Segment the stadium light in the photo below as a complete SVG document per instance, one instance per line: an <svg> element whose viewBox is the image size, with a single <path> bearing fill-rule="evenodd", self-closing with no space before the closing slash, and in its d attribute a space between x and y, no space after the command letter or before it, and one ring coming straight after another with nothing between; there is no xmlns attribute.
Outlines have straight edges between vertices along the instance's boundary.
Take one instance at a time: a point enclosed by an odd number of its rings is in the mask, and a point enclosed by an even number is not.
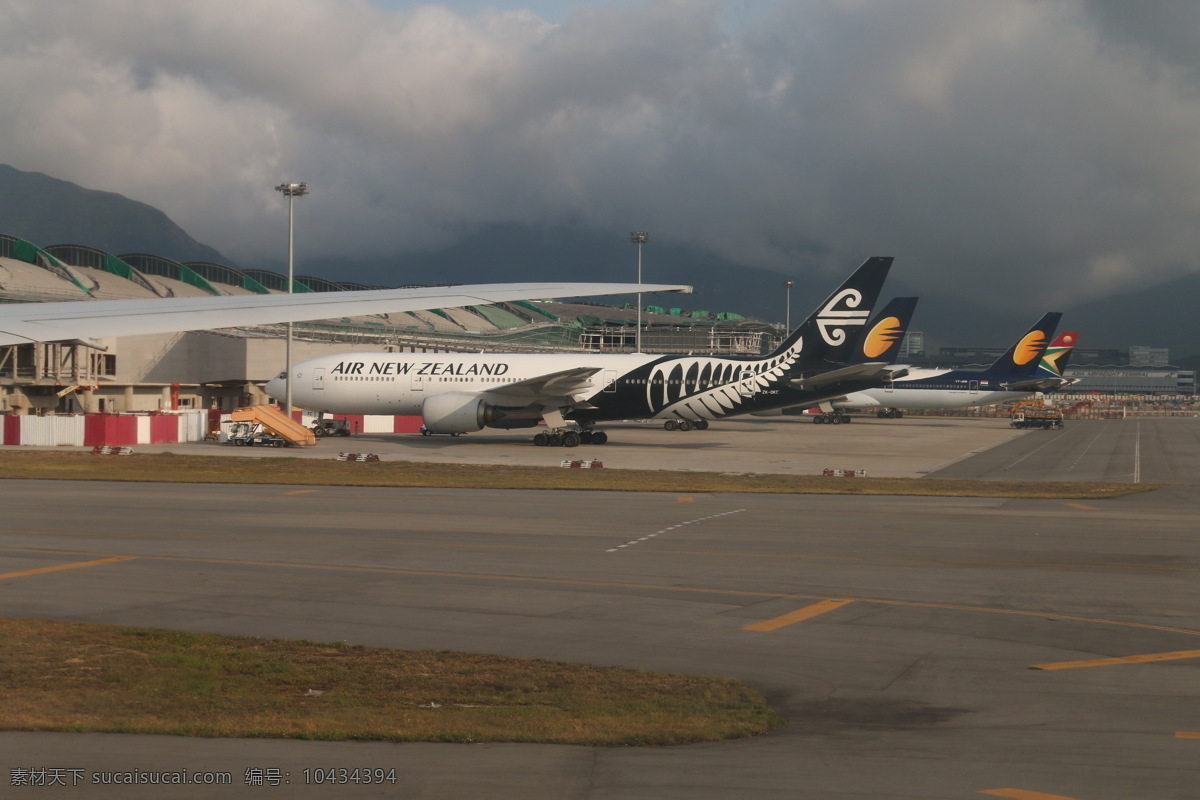
<svg viewBox="0 0 1200 800"><path fill-rule="evenodd" d="M287 290L288 294L293 294L294 274L294 198L308 194L306 181L298 183L284 183L274 187L288 198L288 261ZM284 412L290 419L292 412L292 385L291 380L292 374L293 323L289 320L286 329L285 366L285 405Z"/></svg>
<svg viewBox="0 0 1200 800"><path fill-rule="evenodd" d="M647 232L640 231L630 232L630 241L636 244L638 256L637 261L637 281L639 288L642 283L642 245L648 241L649 235ZM642 330L642 295L640 290L637 295L637 324L635 337L636 349L638 353L642 352L641 340Z"/></svg>
<svg viewBox="0 0 1200 800"><path fill-rule="evenodd" d="M796 284L796 282L788 280L783 282L783 287L785 287L786 293L785 331L785 339L791 334L790 322L790 294L791 290Z"/></svg>

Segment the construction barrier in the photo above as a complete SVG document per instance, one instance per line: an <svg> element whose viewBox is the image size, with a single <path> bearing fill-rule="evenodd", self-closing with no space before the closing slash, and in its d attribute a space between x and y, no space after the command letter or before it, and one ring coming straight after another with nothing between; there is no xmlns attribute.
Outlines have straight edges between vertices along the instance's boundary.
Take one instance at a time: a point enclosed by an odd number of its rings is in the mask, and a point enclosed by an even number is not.
<svg viewBox="0 0 1200 800"><path fill-rule="evenodd" d="M129 455L133 453L133 448L126 446L109 446L99 445L92 448L92 454L99 455Z"/></svg>
<svg viewBox="0 0 1200 800"><path fill-rule="evenodd" d="M598 460L585 461L575 460L563 460L560 466L564 468L581 468L585 469L590 468L603 468L603 462Z"/></svg>
<svg viewBox="0 0 1200 800"><path fill-rule="evenodd" d="M336 460L342 462L376 462L380 461L379 456L373 453L360 454L352 453L339 453Z"/></svg>

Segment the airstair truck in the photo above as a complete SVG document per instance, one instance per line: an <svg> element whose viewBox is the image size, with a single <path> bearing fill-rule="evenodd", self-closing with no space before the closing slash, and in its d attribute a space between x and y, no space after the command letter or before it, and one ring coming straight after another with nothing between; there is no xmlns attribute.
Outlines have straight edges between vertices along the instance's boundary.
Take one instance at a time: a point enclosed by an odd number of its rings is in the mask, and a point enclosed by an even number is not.
<svg viewBox="0 0 1200 800"><path fill-rule="evenodd" d="M233 411L230 419L236 423L258 423L267 434L278 437L288 446L315 446L316 440L313 432L300 423L293 420L273 406L261 405L246 407Z"/></svg>

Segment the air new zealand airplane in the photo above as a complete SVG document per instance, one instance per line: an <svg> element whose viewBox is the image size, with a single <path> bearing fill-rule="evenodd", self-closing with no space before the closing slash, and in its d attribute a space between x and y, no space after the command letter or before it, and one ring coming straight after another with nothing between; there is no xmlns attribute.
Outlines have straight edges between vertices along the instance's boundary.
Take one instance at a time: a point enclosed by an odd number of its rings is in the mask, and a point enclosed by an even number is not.
<svg viewBox="0 0 1200 800"><path fill-rule="evenodd" d="M866 324L894 259L876 256L867 260L771 354L755 357L730 357L633 354L438 354L360 353L324 356L294 365L291 376L294 404L320 413L351 414L420 415L427 430L434 433L464 433L490 428L505 429L534 428L544 421L549 429L534 436L538 445L604 444L609 437L596 425L608 421L651 418L675 423L678 428L707 427L709 420L806 403L879 385L891 374L890 361L899 345L895 319ZM285 390L286 372L267 383L267 393L279 398Z"/></svg>

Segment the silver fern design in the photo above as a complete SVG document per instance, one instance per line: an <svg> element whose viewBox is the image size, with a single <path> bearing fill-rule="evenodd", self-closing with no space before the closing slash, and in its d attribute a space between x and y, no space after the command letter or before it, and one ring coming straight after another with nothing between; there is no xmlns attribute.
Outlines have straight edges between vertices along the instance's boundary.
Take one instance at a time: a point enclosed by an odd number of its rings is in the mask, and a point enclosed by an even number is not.
<svg viewBox="0 0 1200 800"><path fill-rule="evenodd" d="M715 419L737 413L758 394L781 389L796 369L804 350L803 327L788 348L761 359L741 361L709 357L677 357L653 366L647 386L647 406L654 414L671 413L690 419ZM847 288L834 295L816 314L815 326L824 341L832 347L842 347L849 341L849 328L865 326L870 309L863 309L863 295L858 289Z"/></svg>

